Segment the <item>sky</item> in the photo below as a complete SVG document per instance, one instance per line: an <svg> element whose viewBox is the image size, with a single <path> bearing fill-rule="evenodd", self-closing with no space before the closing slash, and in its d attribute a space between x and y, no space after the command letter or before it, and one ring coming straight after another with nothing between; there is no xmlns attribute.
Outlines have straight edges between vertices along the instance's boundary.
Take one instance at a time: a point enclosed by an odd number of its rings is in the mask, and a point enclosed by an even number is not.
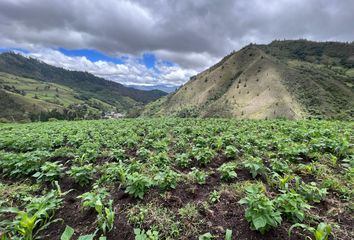
<svg viewBox="0 0 354 240"><path fill-rule="evenodd" d="M27 56L35 57L47 63L68 69L86 71L113 81L131 85L180 85L188 81L190 77L218 62L225 55L250 43L268 43L275 40L304 38L317 41L343 41L352 42L354 38L354 0L348 0L187 0L40 0L0 0L0 51L15 51Z"/></svg>

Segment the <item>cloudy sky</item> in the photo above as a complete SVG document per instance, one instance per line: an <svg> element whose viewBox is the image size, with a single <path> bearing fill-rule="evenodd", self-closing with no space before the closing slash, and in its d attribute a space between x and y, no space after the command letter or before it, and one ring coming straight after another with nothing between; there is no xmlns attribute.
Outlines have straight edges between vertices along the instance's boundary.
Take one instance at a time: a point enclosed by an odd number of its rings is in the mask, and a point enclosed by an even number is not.
<svg viewBox="0 0 354 240"><path fill-rule="evenodd" d="M268 43L275 39L293 39L304 38L315 40L354 41L354 0L187 0L56 0L0 0L0 51L18 51L25 55L35 57L51 64L74 70L84 70L99 76L125 84L138 84L153 85L162 84L179 85L187 81L189 77L215 63L228 53L250 43Z"/></svg>

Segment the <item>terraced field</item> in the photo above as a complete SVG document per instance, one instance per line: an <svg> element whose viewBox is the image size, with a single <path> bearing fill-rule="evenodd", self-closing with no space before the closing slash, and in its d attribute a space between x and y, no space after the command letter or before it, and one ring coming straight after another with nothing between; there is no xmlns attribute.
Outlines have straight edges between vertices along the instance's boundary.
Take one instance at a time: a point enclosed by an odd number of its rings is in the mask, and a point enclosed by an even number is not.
<svg viewBox="0 0 354 240"><path fill-rule="evenodd" d="M262 121L219 119L187 119L168 118L164 119L133 119L17 124L0 124L0 239L126 239L306 239L354 239L353 202L354 176L354 122L335 121L288 121L282 120Z"/></svg>

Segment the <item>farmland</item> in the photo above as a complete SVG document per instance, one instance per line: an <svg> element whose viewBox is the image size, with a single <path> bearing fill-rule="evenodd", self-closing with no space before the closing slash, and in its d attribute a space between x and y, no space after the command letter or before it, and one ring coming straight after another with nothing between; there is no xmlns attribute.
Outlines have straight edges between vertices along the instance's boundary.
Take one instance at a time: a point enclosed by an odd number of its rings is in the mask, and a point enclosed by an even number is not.
<svg viewBox="0 0 354 240"><path fill-rule="evenodd" d="M36 123L22 124L0 124L0 239L61 239L93 239L203 239L316 239L354 239L353 200L354 178L354 122L307 120L296 121L278 120L263 121L219 119L182 119L174 118L146 119L134 119Z"/></svg>

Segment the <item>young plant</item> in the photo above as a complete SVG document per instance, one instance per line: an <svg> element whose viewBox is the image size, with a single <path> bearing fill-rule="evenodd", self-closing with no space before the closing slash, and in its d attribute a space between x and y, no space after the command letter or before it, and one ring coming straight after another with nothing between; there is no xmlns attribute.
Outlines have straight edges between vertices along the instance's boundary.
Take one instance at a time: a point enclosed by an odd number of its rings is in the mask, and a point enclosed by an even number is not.
<svg viewBox="0 0 354 240"><path fill-rule="evenodd" d="M60 238L60 240L71 240L75 232L73 228L69 226L66 226L66 227ZM79 235L78 240L94 240L95 236L96 236L97 230L96 231L96 232L92 234L80 236ZM104 237L100 237L99 240L106 240L106 238Z"/></svg>
<svg viewBox="0 0 354 240"><path fill-rule="evenodd" d="M0 213L7 213L16 214L16 216L14 220L13 221L7 220L0 222L0 227L5 230L4 236L7 236L9 240L10 239L21 236L24 240L30 240L34 239L33 237L34 233L34 229L41 225L41 220L38 216L37 214L31 215L30 213L23 211L21 211L15 208L8 208L6 209L0 209Z"/></svg>
<svg viewBox="0 0 354 240"><path fill-rule="evenodd" d="M119 182L123 184L125 184L126 180L127 171L126 167L127 168L123 163L109 163L105 164L102 170L102 175L100 179L99 180L100 183L110 183Z"/></svg>
<svg viewBox="0 0 354 240"><path fill-rule="evenodd" d="M209 197L209 201L214 204L220 201L220 197L221 197L220 193L218 191L214 190L214 191L210 193Z"/></svg>
<svg viewBox="0 0 354 240"><path fill-rule="evenodd" d="M170 188L175 189L175 188L177 184L178 177L180 176L179 174L170 169L166 169L166 170L157 174L154 179L159 187L162 189L166 189Z"/></svg>
<svg viewBox="0 0 354 240"><path fill-rule="evenodd" d="M231 158L237 157L236 156L239 152L237 148L233 146L229 145L230 146L226 146L225 153L226 157Z"/></svg>
<svg viewBox="0 0 354 240"><path fill-rule="evenodd" d="M33 176L34 177L39 181L51 182L57 180L63 175L63 171L65 170L65 166L64 168L62 163L61 165L60 162L46 162L41 166L40 171L36 172Z"/></svg>
<svg viewBox="0 0 354 240"><path fill-rule="evenodd" d="M104 235L109 231L113 229L114 220L115 216L115 213L112 206L113 202L111 199L107 204L108 191L107 193L106 189L95 186L93 191L85 193L77 197L82 199L82 207L85 208L92 208L96 210L97 216L97 223L98 227L102 232Z"/></svg>
<svg viewBox="0 0 354 240"><path fill-rule="evenodd" d="M92 165L93 164L86 164L88 165L80 166L72 166L70 170L67 172L74 180L74 181L78 183L79 185L84 186L91 182L96 171Z"/></svg>
<svg viewBox="0 0 354 240"><path fill-rule="evenodd" d="M266 171L266 169L261 158L257 157L251 157L247 159L246 159L243 164L244 164L245 168L249 170L252 175L253 179L254 178L258 175L261 175L265 173Z"/></svg>
<svg viewBox="0 0 354 240"><path fill-rule="evenodd" d="M221 179L227 181L231 180L237 177L237 173L235 172L236 168L236 164L232 163L223 163L218 169L221 175Z"/></svg>
<svg viewBox="0 0 354 240"><path fill-rule="evenodd" d="M207 174L205 172L194 167L193 167L191 172L189 173L193 178L194 182L196 182L198 184L202 185L206 183Z"/></svg>
<svg viewBox="0 0 354 240"><path fill-rule="evenodd" d="M308 184L300 184L299 187L298 192L302 195L304 196L307 201L312 202L318 203L324 199L326 197L327 193L327 189L325 188L318 188L316 183L315 182L311 182Z"/></svg>
<svg viewBox="0 0 354 240"><path fill-rule="evenodd" d="M206 165L211 162L215 155L215 152L211 149L207 147L203 147L205 148L194 148L192 149L192 153L194 157L200 164L205 166Z"/></svg>
<svg viewBox="0 0 354 240"><path fill-rule="evenodd" d="M35 239L36 235L41 231L57 220L53 220L54 213L61 205L62 201L61 197L67 193L61 193L60 188L56 189L58 190L53 190L46 195L40 197L32 198L28 198L29 203L26 205L25 210L20 210L17 208L0 208L0 214L5 213L10 213L16 215L14 220L5 220L0 222L0 229L3 229L5 233L4 234L10 238L8 239L19 239L30 240Z"/></svg>
<svg viewBox="0 0 354 240"><path fill-rule="evenodd" d="M97 223L99 228L102 232L105 236L105 234L113 229L115 214L114 210L112 206L113 202L111 199L108 203L108 205L106 206L102 204L97 204L95 208L97 212Z"/></svg>
<svg viewBox="0 0 354 240"><path fill-rule="evenodd" d="M83 209L90 208L95 208L96 205L106 201L106 200L109 195L109 194L105 188L101 188L97 186L95 186L93 190L94 191L84 193L81 195L77 197L81 199L81 205Z"/></svg>
<svg viewBox="0 0 354 240"><path fill-rule="evenodd" d="M190 166L191 160L187 153L181 153L183 154L178 154L176 157L176 162L178 166L182 168L186 168Z"/></svg>
<svg viewBox="0 0 354 240"><path fill-rule="evenodd" d="M215 239L215 235L214 237L210 232L206 232L208 233L205 233L199 236L198 239L199 240L210 240Z"/></svg>
<svg viewBox="0 0 354 240"><path fill-rule="evenodd" d="M299 227L303 228L308 231L312 233L313 237L307 236L308 239L312 240L328 240L329 236L331 235L332 227L331 225L323 222L321 222L317 227L317 229L314 228L305 224L302 224L298 223L291 226L288 232L289 234L289 236L291 236L291 232L295 227Z"/></svg>
<svg viewBox="0 0 354 240"><path fill-rule="evenodd" d="M148 231L142 230L138 228L136 228L135 230L134 228L135 240L159 240L159 233L160 232L149 229Z"/></svg>
<svg viewBox="0 0 354 240"><path fill-rule="evenodd" d="M305 200L302 196L294 191L290 191L292 192L285 192L278 196L276 200L275 199L275 204L280 211L286 216L294 222L302 222L304 219L305 215L305 211L310 209L311 207Z"/></svg>
<svg viewBox="0 0 354 240"><path fill-rule="evenodd" d="M137 198L143 199L143 197L148 188L153 184L150 178L141 174L137 172L133 172L135 173L129 174L128 173L127 178L126 187L127 185L125 192L134 197Z"/></svg>
<svg viewBox="0 0 354 240"><path fill-rule="evenodd" d="M256 185L253 185L246 188L247 196L239 201L239 203L247 205L247 208L245 212L245 216L247 221L251 223L251 229L259 231L263 234L271 228L275 227L280 224L282 220L281 215L279 211L275 210L275 205L272 200L271 200L264 194L264 190Z"/></svg>
<svg viewBox="0 0 354 240"><path fill-rule="evenodd" d="M232 240L232 230L228 229L227 228L225 235L225 240Z"/></svg>
<svg viewBox="0 0 354 240"><path fill-rule="evenodd" d="M168 154L166 151L164 151L156 154L154 154L150 157L150 161L156 166L161 167L168 165L169 165L170 161Z"/></svg>

